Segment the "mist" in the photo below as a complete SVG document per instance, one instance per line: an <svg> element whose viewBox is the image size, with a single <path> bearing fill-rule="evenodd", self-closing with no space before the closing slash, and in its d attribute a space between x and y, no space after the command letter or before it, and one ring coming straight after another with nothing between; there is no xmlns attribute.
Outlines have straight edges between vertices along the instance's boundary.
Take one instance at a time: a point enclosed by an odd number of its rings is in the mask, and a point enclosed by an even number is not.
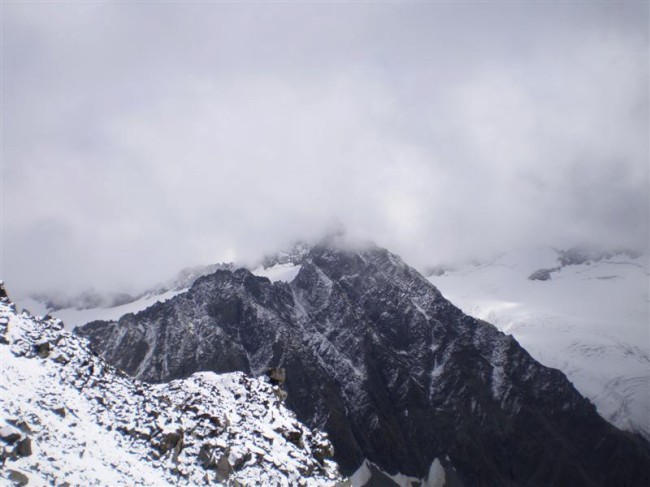
<svg viewBox="0 0 650 487"><path fill-rule="evenodd" d="M401 255L407 263L418 266L469 258L524 246L592 244L647 249L649 230L649 8L647 2L443 4L337 4L87 3L2 3L2 279L17 292L137 289L168 278L185 266L235 260L252 261L297 239L312 239L338 225L356 238L369 239Z"/></svg>

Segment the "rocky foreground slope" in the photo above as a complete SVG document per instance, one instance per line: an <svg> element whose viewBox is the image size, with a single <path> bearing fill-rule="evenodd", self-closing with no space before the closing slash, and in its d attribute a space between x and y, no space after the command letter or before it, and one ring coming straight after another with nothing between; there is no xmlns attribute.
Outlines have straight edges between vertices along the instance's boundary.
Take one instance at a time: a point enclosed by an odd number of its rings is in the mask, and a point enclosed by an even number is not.
<svg viewBox="0 0 650 487"><path fill-rule="evenodd" d="M22 485L148 485L303 485L308 486L335 485L340 479L335 464L327 458L332 452L330 443L322 433L306 428L281 403L282 390L265 378L252 378L240 373L217 375L211 372L197 373L185 379L159 385L150 385L131 378L107 364L89 349L86 341L64 330L59 320L33 317L26 313L19 314L0 286L0 483Z"/></svg>
<svg viewBox="0 0 650 487"><path fill-rule="evenodd" d="M540 365L512 338L487 323L465 315L443 297L432 284L390 252L374 246L346 250L326 241L302 254L294 264L300 267L290 283L259 277L244 269L218 271L195 281L189 291L139 313L124 316L117 322L93 322L78 330L104 358L130 374L154 383L175 380L205 369L220 372L242 371L258 376L270 367L286 367L287 404L303 422L327 431L335 447L335 459L348 475L370 462L389 474L401 473L424 480L436 465L436 477L468 486L483 485L650 485L650 446L640 437L622 432L603 420L589 401L583 398L561 372Z"/></svg>

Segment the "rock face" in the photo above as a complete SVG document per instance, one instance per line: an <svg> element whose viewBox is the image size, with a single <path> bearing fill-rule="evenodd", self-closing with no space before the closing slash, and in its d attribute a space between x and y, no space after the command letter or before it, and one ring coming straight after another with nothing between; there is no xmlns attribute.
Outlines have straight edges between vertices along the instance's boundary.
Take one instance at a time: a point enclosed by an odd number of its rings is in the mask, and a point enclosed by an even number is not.
<svg viewBox="0 0 650 487"><path fill-rule="evenodd" d="M346 475L356 470L367 459L388 474L400 473L425 479L435 459L453 478L466 485L644 485L649 483L650 448L644 440L614 428L597 414L593 405L581 396L561 372L540 365L513 339L489 324L469 317L446 300L427 280L388 251L372 246L359 250L343 250L325 242L300 256L301 270L291 283L273 282L244 270L218 272L198 279L187 293L115 322L93 322L78 330L106 360L144 381L161 382L182 378L204 369L220 372L241 371L256 375L266 374L273 367L286 369L287 405L305 422L328 432L335 448L334 457Z"/></svg>
<svg viewBox="0 0 650 487"><path fill-rule="evenodd" d="M271 485L333 486L342 480L334 463L322 454L332 447L325 435L303 426L276 396L276 388L265 378L251 378L240 372L220 375L209 372L195 374L188 378L157 385L146 384L125 375L91 352L86 341L62 329L61 321L18 313L6 296L0 298L0 336L5 339L0 346L2 361L0 374L0 485L213 485L217 483L242 486ZM39 353L44 343L48 343L47 354Z"/></svg>
<svg viewBox="0 0 650 487"><path fill-rule="evenodd" d="M480 263L461 264L446 274L427 278L447 297L468 315L491 322L505 333L511 334L535 359L548 366L560 369L583 395L595 404L600 415L620 429L640 434L650 441L650 315L650 261L648 255L621 251L602 252L567 250L539 247L510 251ZM567 256L572 256L572 263L566 265Z"/></svg>

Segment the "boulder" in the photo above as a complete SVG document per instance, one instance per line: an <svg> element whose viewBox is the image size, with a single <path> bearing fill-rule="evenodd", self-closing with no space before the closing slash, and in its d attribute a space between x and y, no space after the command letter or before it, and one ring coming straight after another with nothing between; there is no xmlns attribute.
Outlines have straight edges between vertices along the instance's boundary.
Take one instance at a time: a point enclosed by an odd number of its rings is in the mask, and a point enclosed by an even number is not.
<svg viewBox="0 0 650 487"><path fill-rule="evenodd" d="M281 385L285 382L286 378L286 369L277 367L273 367L268 370L268 376L273 384Z"/></svg>
<svg viewBox="0 0 650 487"><path fill-rule="evenodd" d="M0 429L0 437L3 441L7 443L12 444L19 440L23 435L15 428L9 425L6 425Z"/></svg>
<svg viewBox="0 0 650 487"><path fill-rule="evenodd" d="M217 481L221 482L225 482L229 478L233 471L232 467L229 462L229 450L227 449L222 455L217 462L216 465Z"/></svg>
<svg viewBox="0 0 650 487"><path fill-rule="evenodd" d="M16 448L16 452L19 456L24 457L31 456L32 454L31 440L29 437L25 437L18 441Z"/></svg>
<svg viewBox="0 0 650 487"><path fill-rule="evenodd" d="M48 342L43 342L41 343L35 344L35 352L39 357L44 358L48 357L51 351L51 344Z"/></svg>
<svg viewBox="0 0 650 487"><path fill-rule="evenodd" d="M12 481L17 485L21 486L28 485L29 481L29 477L25 474L19 471L15 470L7 470L7 478Z"/></svg>

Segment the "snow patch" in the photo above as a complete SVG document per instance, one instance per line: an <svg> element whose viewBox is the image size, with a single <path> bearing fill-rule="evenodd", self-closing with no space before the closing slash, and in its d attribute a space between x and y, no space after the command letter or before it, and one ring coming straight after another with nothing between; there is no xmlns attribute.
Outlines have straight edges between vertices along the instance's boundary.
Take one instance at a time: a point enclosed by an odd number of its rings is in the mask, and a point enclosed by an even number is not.
<svg viewBox="0 0 650 487"><path fill-rule="evenodd" d="M427 477L423 479L419 479L399 473L392 475L385 472L372 462L366 459L349 479L351 487L365 487L373 478L373 472L377 472L384 476L390 478L398 487L411 487L415 486L428 487L444 487L446 482L446 477L445 470L440 461L436 458L431 464ZM380 479L378 485L382 482Z"/></svg>
<svg viewBox="0 0 650 487"><path fill-rule="evenodd" d="M255 275L262 277L266 277L273 282L281 281L289 283L295 279L301 268L301 265L296 265L292 263L280 263L267 268L261 266L254 269L251 272Z"/></svg>
<svg viewBox="0 0 650 487"><path fill-rule="evenodd" d="M437 457L433 462L430 468L429 473L425 485L427 487L444 487L446 480L446 476L444 468Z"/></svg>

